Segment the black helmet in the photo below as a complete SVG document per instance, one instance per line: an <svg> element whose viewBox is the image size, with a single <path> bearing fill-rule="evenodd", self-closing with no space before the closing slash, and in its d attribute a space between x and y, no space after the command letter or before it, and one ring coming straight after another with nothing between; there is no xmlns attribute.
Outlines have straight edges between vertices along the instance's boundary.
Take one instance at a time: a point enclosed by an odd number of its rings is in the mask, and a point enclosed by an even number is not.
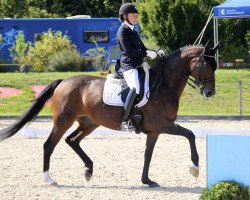
<svg viewBox="0 0 250 200"><path fill-rule="evenodd" d="M131 3L126 3L122 5L119 10L119 17L121 21L123 21L122 16L122 15L130 13L138 13L138 11L136 7Z"/></svg>

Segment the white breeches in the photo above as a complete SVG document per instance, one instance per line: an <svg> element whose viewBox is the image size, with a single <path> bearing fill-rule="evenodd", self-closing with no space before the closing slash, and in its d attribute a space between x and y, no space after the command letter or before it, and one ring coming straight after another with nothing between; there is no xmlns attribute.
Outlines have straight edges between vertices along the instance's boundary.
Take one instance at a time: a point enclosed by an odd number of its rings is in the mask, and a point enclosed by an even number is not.
<svg viewBox="0 0 250 200"><path fill-rule="evenodd" d="M139 94L140 90L140 86L139 82L138 71L137 69L133 69L123 72L123 75L126 82L130 89L136 88L134 89L136 89L136 93Z"/></svg>

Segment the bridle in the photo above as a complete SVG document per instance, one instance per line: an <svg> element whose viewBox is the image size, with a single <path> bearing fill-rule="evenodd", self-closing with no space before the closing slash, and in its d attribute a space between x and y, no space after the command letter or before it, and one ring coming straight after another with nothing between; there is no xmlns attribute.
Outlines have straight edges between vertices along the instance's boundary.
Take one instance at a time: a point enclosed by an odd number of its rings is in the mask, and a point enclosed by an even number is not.
<svg viewBox="0 0 250 200"><path fill-rule="evenodd" d="M216 80L213 78L209 78L205 79L204 77L205 67L205 61L204 57L208 57L215 58L215 56L212 56L205 54L205 49L204 49L199 56L199 58L195 66L192 70L189 75L184 74L169 66L162 60L166 60L166 57L164 56L161 57L157 56L158 64L160 69L157 74L157 77L154 84L153 85L150 90L157 89L159 86L162 80L162 66L168 67L171 70L175 73L182 79L188 82L186 83L194 89L197 87L200 88L204 87L204 84L208 82L212 82ZM191 77L190 76L196 68L199 68L199 77L198 81ZM200 64L199 65L199 66L196 65Z"/></svg>
<svg viewBox="0 0 250 200"><path fill-rule="evenodd" d="M204 87L205 82L206 83L215 81L215 78L206 78L205 80L204 75L204 74L206 66L205 65L205 61L204 57L208 57L215 58L215 56L212 56L205 54L205 50L203 50L200 55L198 60L195 66L190 73L191 76L193 72L196 68L199 68L199 80L197 81L189 77L189 79L192 79L192 81L196 86L200 88ZM196 65L199 64L199 66Z"/></svg>

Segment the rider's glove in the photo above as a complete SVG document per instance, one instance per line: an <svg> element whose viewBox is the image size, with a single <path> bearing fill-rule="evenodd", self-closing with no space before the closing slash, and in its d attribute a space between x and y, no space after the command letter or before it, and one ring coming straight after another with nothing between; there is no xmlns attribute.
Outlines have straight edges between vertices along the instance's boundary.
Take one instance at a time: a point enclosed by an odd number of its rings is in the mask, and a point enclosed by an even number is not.
<svg viewBox="0 0 250 200"><path fill-rule="evenodd" d="M163 50L159 50L158 49L157 54L159 57L163 57L165 53Z"/></svg>
<svg viewBox="0 0 250 200"><path fill-rule="evenodd" d="M151 57L149 58L154 59L157 57L157 53L154 51L148 50L146 51L147 53L147 57Z"/></svg>

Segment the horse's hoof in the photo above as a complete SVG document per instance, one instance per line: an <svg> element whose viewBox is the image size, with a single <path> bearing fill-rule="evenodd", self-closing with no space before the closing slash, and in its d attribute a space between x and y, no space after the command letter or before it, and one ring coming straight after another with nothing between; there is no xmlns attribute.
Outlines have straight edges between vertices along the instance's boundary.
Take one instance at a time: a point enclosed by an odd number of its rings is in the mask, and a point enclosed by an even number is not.
<svg viewBox="0 0 250 200"><path fill-rule="evenodd" d="M85 173L85 178L87 181L91 181L90 180L92 176L93 175L86 170Z"/></svg>
<svg viewBox="0 0 250 200"><path fill-rule="evenodd" d="M194 177L198 178L199 176L199 167L197 166L191 166L190 168L190 172Z"/></svg>
<svg viewBox="0 0 250 200"><path fill-rule="evenodd" d="M145 179L147 180L142 180L142 183L147 185L151 188L160 187L160 185L159 184L155 182L150 180L151 179Z"/></svg>
<svg viewBox="0 0 250 200"><path fill-rule="evenodd" d="M51 186L58 186L58 183L56 182L52 182L47 185Z"/></svg>
<svg viewBox="0 0 250 200"><path fill-rule="evenodd" d="M150 188L160 187L160 185L158 183L154 182L150 184L149 185Z"/></svg>

